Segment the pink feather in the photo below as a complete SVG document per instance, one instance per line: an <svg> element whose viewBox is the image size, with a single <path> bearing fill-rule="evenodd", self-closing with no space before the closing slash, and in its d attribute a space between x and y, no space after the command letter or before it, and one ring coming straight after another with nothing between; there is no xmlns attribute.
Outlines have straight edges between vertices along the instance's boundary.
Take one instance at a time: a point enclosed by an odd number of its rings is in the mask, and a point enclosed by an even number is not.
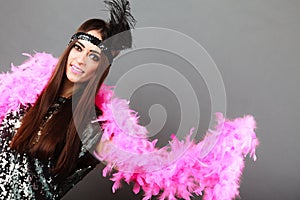
<svg viewBox="0 0 300 200"><path fill-rule="evenodd" d="M58 60L50 54L44 53L37 53L33 56L23 53L30 58L20 66L16 66L12 65L11 72L9 73L4 73L0 74L0 89L1 93L0 100L0 123L3 118L9 111L18 109L20 105L23 105L28 103L33 104L44 87L47 83Z"/></svg>
<svg viewBox="0 0 300 200"><path fill-rule="evenodd" d="M255 150L258 144L254 130L257 126L252 115L232 120L225 119L221 113L217 113L217 124L214 130L209 130L203 140L197 143L193 141L188 137L183 141L179 141L176 137L172 137L169 147L165 147L160 149L155 146L157 141L148 141L146 128L138 124L138 114L129 108L128 101L114 97L112 86L107 86L103 84L100 89L95 99L95 103L104 113L96 120L103 122L103 135L101 140L104 145L103 150L94 154L98 159L108 164L103 171L103 176L108 176L113 168L119 170L112 174L111 180L115 182L112 188L113 192L120 188L122 179L127 183L134 182L133 192L138 193L141 189L145 192L143 200L147 200L154 196L159 195L159 199L174 199L178 198L189 199L193 195L204 195L204 200L218 200L233 199L239 195L239 183L243 168L245 156L249 154L256 161ZM12 72L0 74L0 122L9 111L18 109L20 105L29 103L33 104L47 83L57 62L56 58L46 53L36 53L35 55L23 54L30 58L20 66L12 66ZM214 147L207 153L206 146L215 143ZM189 133L192 134L193 128Z"/></svg>

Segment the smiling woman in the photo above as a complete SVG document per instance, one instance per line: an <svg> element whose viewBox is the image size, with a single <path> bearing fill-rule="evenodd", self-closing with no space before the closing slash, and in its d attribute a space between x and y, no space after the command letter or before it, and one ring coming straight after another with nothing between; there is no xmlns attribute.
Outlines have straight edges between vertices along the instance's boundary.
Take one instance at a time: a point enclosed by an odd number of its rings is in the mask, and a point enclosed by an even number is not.
<svg viewBox="0 0 300 200"><path fill-rule="evenodd" d="M14 71L10 78L6 79L2 76L1 85L2 96L1 100L0 153L0 199L59 199L99 163L89 152L91 146L98 141L102 133L99 123L90 122L102 114L101 110L95 106L95 96L107 75L114 57L122 50L131 47L131 36L130 31L135 21L130 12L129 2L124 0L105 1L110 11L111 19L108 23L101 19L91 19L81 24L71 39L70 43L57 61L53 58L42 55L37 55L25 63L19 74ZM128 31L126 41L114 40L117 45L113 43L109 46L104 43L107 39L122 31ZM44 86L45 75L54 64L55 66L48 82ZM24 100L25 93L32 97ZM18 102L12 106L11 101ZM24 84L15 84L19 81ZM36 99L36 91L39 91ZM19 91L13 92L14 88ZM18 98L12 95L17 94ZM35 80L37 84L32 84Z"/></svg>
<svg viewBox="0 0 300 200"><path fill-rule="evenodd" d="M78 40L74 45L72 50L70 52L67 63L66 70L66 75L69 81L73 83L80 82L84 82L90 79L96 70L100 62L101 51L100 48L87 41L82 40ZM101 37L100 33L95 30L93 30L86 32L89 34L96 37L101 41Z"/></svg>
<svg viewBox="0 0 300 200"><path fill-rule="evenodd" d="M256 126L253 116L247 116L233 120L227 120L218 112L215 130L209 130L203 140L198 142L190 140L193 128L184 141L180 141L173 135L169 146L161 149L156 147L156 141L150 141L147 129L138 124L137 112L130 110L127 99L118 99L110 88L103 83L109 72L113 59L123 50L131 47L132 39L130 28L134 27L135 21L130 12L129 2L125 0L105 1L110 11L110 18L109 22L99 19L90 19L81 24L72 37L67 47L58 60L46 53L38 53L20 66L12 68L12 73L1 74L0 93L0 199L60 199L101 161L107 164L103 171L103 175L108 175L112 172L114 183L112 187L113 192L120 188L123 180L128 183L134 182L133 192L138 193L143 190L144 200L151 199L156 196L160 199L191 199L192 195L202 195L205 200L233 199L239 195L239 183L244 164L244 157L249 154L255 159L255 149L258 143L254 130Z"/></svg>

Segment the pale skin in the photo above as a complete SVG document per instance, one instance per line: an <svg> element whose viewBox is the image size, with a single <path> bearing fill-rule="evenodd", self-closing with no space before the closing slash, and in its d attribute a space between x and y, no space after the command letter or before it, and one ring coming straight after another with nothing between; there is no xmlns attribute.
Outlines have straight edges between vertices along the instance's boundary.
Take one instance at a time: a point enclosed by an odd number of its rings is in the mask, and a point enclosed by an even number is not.
<svg viewBox="0 0 300 200"><path fill-rule="evenodd" d="M75 87L81 86L75 83L82 83L88 81L93 75L100 63L101 52L100 48L89 42L84 40L79 40L75 44L71 51L70 51L66 67L66 77L67 77L64 81L60 96L69 98L76 89ZM101 40L102 40L101 34L97 30L93 30L86 32L96 37Z"/></svg>
<svg viewBox="0 0 300 200"><path fill-rule="evenodd" d="M77 89L73 87L77 87L81 85L75 83L82 83L88 81L93 75L100 63L101 52L100 48L89 42L84 40L78 40L72 49L69 54L65 72L67 77L64 81L60 96L64 97L69 98L75 90ZM96 150L98 153L103 152L104 148L105 148L109 141L104 141L103 140L97 145ZM93 30L86 32L96 37L101 40L102 40L101 34L97 30ZM116 55L120 52L116 51L111 54Z"/></svg>

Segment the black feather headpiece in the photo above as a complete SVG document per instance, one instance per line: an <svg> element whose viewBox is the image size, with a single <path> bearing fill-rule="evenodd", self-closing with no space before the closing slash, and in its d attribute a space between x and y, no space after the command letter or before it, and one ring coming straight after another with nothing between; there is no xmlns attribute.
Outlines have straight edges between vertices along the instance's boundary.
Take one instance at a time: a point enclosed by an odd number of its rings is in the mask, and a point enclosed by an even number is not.
<svg viewBox="0 0 300 200"><path fill-rule="evenodd" d="M131 48L132 44L132 38L131 29L134 28L136 21L130 12L130 6L129 1L125 0L113 0L109 1L105 0L105 3L110 13L110 18L107 23L109 27L107 35L107 39L103 41L87 33L82 32L78 32L73 35L70 40L69 44L76 39L80 39L88 41L99 47L103 53L107 56L110 64L112 63L114 57L118 55L120 51L129 48Z"/></svg>
<svg viewBox="0 0 300 200"><path fill-rule="evenodd" d="M132 15L130 11L130 5L129 1L125 0L115 0L107 1L108 0L104 1L110 13L110 18L108 22L109 25L108 40L105 42L109 49L114 50L121 50L129 48L131 48L132 44L132 37L130 29L134 28L136 21Z"/></svg>

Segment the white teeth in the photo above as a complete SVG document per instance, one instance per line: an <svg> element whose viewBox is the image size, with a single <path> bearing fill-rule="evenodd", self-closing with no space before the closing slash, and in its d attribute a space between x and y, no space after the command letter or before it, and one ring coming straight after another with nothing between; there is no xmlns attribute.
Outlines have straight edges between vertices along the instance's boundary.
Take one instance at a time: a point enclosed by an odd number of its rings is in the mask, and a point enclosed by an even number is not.
<svg viewBox="0 0 300 200"><path fill-rule="evenodd" d="M71 64L71 68L75 71L79 73L83 73L85 72L76 66L72 65Z"/></svg>

